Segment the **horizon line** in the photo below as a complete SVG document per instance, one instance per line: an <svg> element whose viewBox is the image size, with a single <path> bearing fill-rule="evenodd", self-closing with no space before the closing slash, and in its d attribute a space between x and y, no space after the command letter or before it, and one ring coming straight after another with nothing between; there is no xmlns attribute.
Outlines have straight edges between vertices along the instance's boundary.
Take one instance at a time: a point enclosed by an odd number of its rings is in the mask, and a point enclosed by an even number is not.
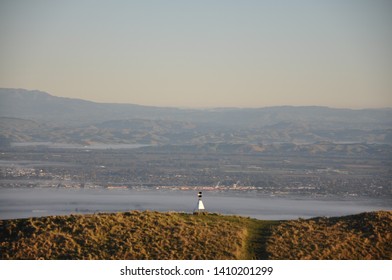
<svg viewBox="0 0 392 280"><path fill-rule="evenodd" d="M37 92L45 94L57 98L68 99L73 100L77 100L99 104L124 105L130 105L143 107L164 108L170 109L191 110L237 110L254 109L279 108L285 107L298 108L312 108L310 107L319 108L323 108L339 110L354 110L358 111L363 110L391 110L392 106L390 107L363 107L359 108L349 107L337 107L325 105L291 105L287 104L283 105L274 105L253 107L239 106L238 107L232 106L224 106L220 107L214 106L199 106L201 107L167 105L150 105L133 103L125 102L109 102L97 101L89 99L85 99L77 97L71 97L61 96L55 95L44 90L36 89L16 88L4 87L0 87L0 90L20 90L30 92Z"/></svg>

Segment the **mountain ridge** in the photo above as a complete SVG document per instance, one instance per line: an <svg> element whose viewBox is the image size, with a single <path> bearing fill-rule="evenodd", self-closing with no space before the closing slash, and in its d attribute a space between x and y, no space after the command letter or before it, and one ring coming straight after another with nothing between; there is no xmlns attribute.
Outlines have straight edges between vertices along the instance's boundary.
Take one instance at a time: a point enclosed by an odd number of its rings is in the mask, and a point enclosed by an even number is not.
<svg viewBox="0 0 392 280"><path fill-rule="evenodd" d="M330 114L353 113L360 112L366 115L376 112L381 116L386 113L388 117L392 115L392 108L366 109L355 109L333 108L321 106L280 106L253 108L223 108L201 109L184 109L173 107L158 107L132 104L110 103L101 103L80 99L64 97L58 97L42 91L36 90L14 89L0 88L0 116L5 117L15 117L24 118L43 119L47 112L60 114L64 114L69 118L72 117L65 114L77 112L83 116L83 110L102 110L98 113L103 115L109 111L113 114L104 120L109 120L128 118L143 118L143 116L150 118L160 118L165 117L171 119L180 117L184 117L183 114L190 113L200 117L204 114L210 116L221 113L235 115L246 113L247 117L260 117L261 112L267 115L267 117L274 117L277 113L293 116L301 117L300 111L305 111L309 114ZM135 110L132 112L124 112L123 110ZM114 108L121 112L113 112ZM56 115L54 115L52 120L56 120ZM365 116L371 119L375 117ZM90 111L86 115L93 113ZM98 117L97 120L103 119Z"/></svg>
<svg viewBox="0 0 392 280"><path fill-rule="evenodd" d="M0 136L14 142L33 141L47 141L79 143L91 142L114 143L173 144L192 144L224 142L229 143L246 143L250 144L282 142L303 143L311 143L320 141L345 142L392 143L392 109L340 109L316 106L284 106L257 108L186 109L125 104L98 103L84 100L53 96L41 91L31 91L20 89L0 89ZM38 125L27 126L28 121L34 121Z"/></svg>

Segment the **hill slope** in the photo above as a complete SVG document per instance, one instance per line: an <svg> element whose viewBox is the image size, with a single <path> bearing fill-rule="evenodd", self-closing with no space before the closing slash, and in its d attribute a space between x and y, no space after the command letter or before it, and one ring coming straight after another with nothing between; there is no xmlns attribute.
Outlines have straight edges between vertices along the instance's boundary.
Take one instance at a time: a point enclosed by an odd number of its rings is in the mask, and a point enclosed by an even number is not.
<svg viewBox="0 0 392 280"><path fill-rule="evenodd" d="M289 221L281 224L274 229L271 237L267 243L267 251L271 259L370 259L392 259L392 212L382 211L377 212L365 213L336 218L317 218L306 220Z"/></svg>
<svg viewBox="0 0 392 280"><path fill-rule="evenodd" d="M0 235L1 259L392 259L392 212L382 211L336 218L317 218L313 219L281 222L264 221L234 216L224 216L215 214L201 215L194 215L175 213L143 212L133 211L124 213L106 214L61 216L0 221Z"/></svg>
<svg viewBox="0 0 392 280"><path fill-rule="evenodd" d="M144 212L133 211L124 213L88 215L75 215L59 217L49 217L0 221L0 233L1 259L240 259L255 258L248 254L247 240L251 231L272 223L262 222L245 218L214 215L194 215L174 213Z"/></svg>

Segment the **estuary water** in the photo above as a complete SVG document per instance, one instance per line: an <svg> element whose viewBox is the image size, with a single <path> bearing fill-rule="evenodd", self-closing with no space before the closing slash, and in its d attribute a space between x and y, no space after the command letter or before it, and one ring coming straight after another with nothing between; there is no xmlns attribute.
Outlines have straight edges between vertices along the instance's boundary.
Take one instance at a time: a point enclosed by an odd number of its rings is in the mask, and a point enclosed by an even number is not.
<svg viewBox="0 0 392 280"><path fill-rule="evenodd" d="M57 215L81 214L105 212L119 212L135 210L191 212L195 210L197 203L197 191L175 191L141 190L75 189L31 188L0 189L0 219L10 219ZM208 212L243 216L266 220L283 220L324 216L329 217L347 215L379 210L392 210L392 201L373 199L348 199L344 200L332 199L319 199L309 198L305 199L282 197L260 197L248 194L230 193L203 192L203 202Z"/></svg>

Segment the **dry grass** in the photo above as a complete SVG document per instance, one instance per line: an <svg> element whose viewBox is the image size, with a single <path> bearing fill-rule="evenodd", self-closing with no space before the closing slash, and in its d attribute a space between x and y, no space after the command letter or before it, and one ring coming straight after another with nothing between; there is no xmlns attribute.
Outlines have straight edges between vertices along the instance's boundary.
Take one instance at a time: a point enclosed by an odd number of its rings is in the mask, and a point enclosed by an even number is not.
<svg viewBox="0 0 392 280"><path fill-rule="evenodd" d="M392 211L380 211L336 218L318 218L307 220L288 221L281 224L274 229L270 238L267 243L267 251L271 259L321 259L325 260L330 259L338 260L343 259L374 259L379 260L383 259L392 260Z"/></svg>
<svg viewBox="0 0 392 280"><path fill-rule="evenodd" d="M187 214L131 211L123 213L84 215L58 216L0 221L0 259L158 259L301 259L392 259L392 212L381 211L337 218L318 218L307 220L286 221L282 222L264 221L235 216L225 216L216 214L196 215Z"/></svg>
<svg viewBox="0 0 392 280"><path fill-rule="evenodd" d="M232 259L255 258L248 254L248 225L255 224L256 220L245 218L212 214L204 215L194 215L175 213L143 212L134 211L125 213L107 214L61 216L0 221L0 235L1 259L161 259Z"/></svg>

